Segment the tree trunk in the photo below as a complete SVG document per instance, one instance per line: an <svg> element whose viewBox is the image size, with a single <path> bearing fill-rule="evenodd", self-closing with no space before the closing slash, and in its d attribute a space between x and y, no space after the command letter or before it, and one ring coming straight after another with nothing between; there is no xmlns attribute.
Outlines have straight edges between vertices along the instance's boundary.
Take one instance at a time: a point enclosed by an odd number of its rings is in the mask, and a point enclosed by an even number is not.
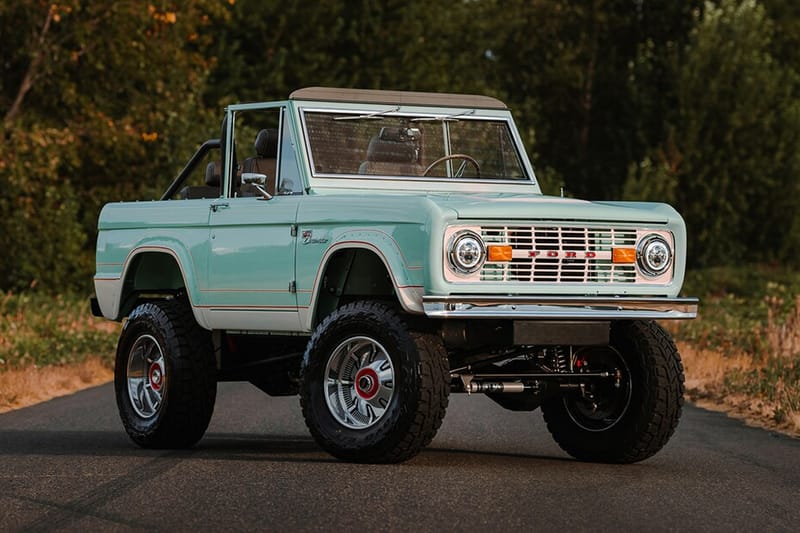
<svg viewBox="0 0 800 533"><path fill-rule="evenodd" d="M32 87L39 74L39 70L46 53L45 47L46 41L46 37L53 19L54 9L52 5L48 10L45 20L39 33L36 39L37 48L33 55L31 62L22 80L13 103L7 112L4 117L4 125L6 125L14 119L20 112L25 97Z"/></svg>

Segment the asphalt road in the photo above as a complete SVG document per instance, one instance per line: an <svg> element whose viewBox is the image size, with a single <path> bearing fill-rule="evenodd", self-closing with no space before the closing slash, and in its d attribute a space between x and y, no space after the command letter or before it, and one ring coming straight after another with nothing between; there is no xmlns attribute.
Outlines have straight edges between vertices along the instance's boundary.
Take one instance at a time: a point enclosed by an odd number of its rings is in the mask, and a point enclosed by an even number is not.
<svg viewBox="0 0 800 533"><path fill-rule="evenodd" d="M0 531L71 530L343 530L616 531L797 531L800 526L800 441L751 427L716 413L688 406L675 436L661 453L637 465L617 466L580 463L563 454L550 439L539 414L509 413L482 396L454 395L444 425L430 447L408 463L387 466L355 465L334 461L316 446L305 429L296 398L270 398L248 384L222 384L214 417L206 437L190 451L148 451L137 448L127 438L117 417L111 385L107 385L0 416Z"/></svg>

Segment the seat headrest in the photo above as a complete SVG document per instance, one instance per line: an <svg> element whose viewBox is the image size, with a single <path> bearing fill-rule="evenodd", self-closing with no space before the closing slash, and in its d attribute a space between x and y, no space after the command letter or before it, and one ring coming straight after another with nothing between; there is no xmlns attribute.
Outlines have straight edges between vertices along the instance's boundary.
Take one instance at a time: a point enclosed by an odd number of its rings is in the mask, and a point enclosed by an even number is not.
<svg viewBox="0 0 800 533"><path fill-rule="evenodd" d="M277 158L278 142L278 133L277 129L263 129L258 132L254 145L255 145L256 154L260 157L269 158Z"/></svg>
<svg viewBox="0 0 800 533"><path fill-rule="evenodd" d="M207 186L215 187L219 187L221 179L221 168L219 162L209 162L206 168L205 178L205 182Z"/></svg>
<svg viewBox="0 0 800 533"><path fill-rule="evenodd" d="M384 127L380 129L379 137L380 139L397 142L413 142L419 139L420 135L420 130L416 128L400 127Z"/></svg>
<svg viewBox="0 0 800 533"><path fill-rule="evenodd" d="M373 137L368 145L367 156L367 161L376 162L399 163L411 163L416 161L416 150L413 144L403 143L385 140L378 137Z"/></svg>
<svg viewBox="0 0 800 533"><path fill-rule="evenodd" d="M383 128L378 136L372 138L369 143L366 156L366 160L371 162L392 163L416 163L418 159L418 150L416 145L409 136L401 140L398 132L398 128Z"/></svg>

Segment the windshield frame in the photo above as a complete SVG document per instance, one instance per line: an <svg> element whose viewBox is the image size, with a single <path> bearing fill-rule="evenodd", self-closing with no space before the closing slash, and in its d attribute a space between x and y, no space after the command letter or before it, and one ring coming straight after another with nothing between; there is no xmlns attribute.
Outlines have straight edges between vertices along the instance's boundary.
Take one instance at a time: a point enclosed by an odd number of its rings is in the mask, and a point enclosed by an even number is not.
<svg viewBox="0 0 800 533"><path fill-rule="evenodd" d="M519 192L519 187L525 187L526 191L541 194L534 172L510 112L506 109L491 109L448 107L431 107L414 105L349 103L335 102L304 101L296 103L296 118L300 127L307 171L313 188L402 188L416 182L428 190L487 190ZM505 124L523 176L515 179L461 177L372 175L316 172L306 118L306 113L329 113L355 117L364 116L363 120L372 120L369 116L416 118L439 120L491 121ZM536 190L530 191L532 185Z"/></svg>

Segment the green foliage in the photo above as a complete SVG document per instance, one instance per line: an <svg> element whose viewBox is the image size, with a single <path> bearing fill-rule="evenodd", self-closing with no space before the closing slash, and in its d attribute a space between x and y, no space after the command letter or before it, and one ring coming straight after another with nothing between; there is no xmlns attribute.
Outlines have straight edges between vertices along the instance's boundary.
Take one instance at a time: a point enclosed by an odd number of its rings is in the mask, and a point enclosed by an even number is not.
<svg viewBox="0 0 800 533"><path fill-rule="evenodd" d="M797 261L794 252L800 243L800 7L778 0L735 0L664 2L534 0L480 1L322 0L314 3L247 0L191 0L184 2L6 0L0 4L0 187L0 244L10 251L25 244L26 254L8 254L0 260L0 290L22 289L35 282L51 292L67 287L89 288L96 219L101 205L112 200L157 198L201 141L218 134L221 107L232 102L283 99L294 89L312 85L480 93L500 97L512 107L544 191L555 195L563 184L571 195L592 199L620 198L666 201L676 206L688 223L690 263L720 266L744 259Z"/></svg>
<svg viewBox="0 0 800 533"><path fill-rule="evenodd" d="M28 130L19 129L12 132L0 148L0 218L3 230L0 234L0 249L5 250L0 256L0 287L25 288L37 284L53 292L74 287L78 278L88 279L92 267L81 253L85 235L75 215L79 210L77 196L62 172L63 167L76 158L74 140L68 130L34 127Z"/></svg>
<svg viewBox="0 0 800 533"><path fill-rule="evenodd" d="M679 183L677 174L670 165L665 154L660 153L655 160L647 157L638 163L631 164L628 169L628 177L625 182L622 194L623 198L634 200L658 201L673 204L677 201Z"/></svg>
<svg viewBox="0 0 800 533"><path fill-rule="evenodd" d="M585 2L515 0L511 2L490 1L475 3L483 6L482 25L489 25L486 41L493 58L488 75L489 84L504 93L523 127L535 129L538 161L555 169L570 191L581 197L592 199L619 198L630 162L641 159L653 134L647 132L661 123L661 107L669 104L663 93L670 77L658 69L660 54L686 40L692 22L691 11L699 2L631 2L624 0L600 0ZM630 66L640 49L648 45L658 52L645 82L647 97L636 98L637 80L631 79Z"/></svg>
<svg viewBox="0 0 800 533"><path fill-rule="evenodd" d="M666 115L667 129L660 144L640 163L631 167L625 191L628 198L672 200L686 220L690 239L689 256L698 265L720 265L743 259L757 251L761 260L794 259L787 252L797 244L796 221L800 167L800 103L796 95L800 87L800 78L792 66L783 64L772 55L774 26L761 5L754 0L722 0L718 5L706 3L703 14L697 13L696 25L685 48L673 52L673 69L675 76L675 108Z"/></svg>
<svg viewBox="0 0 800 533"><path fill-rule="evenodd" d="M451 92L490 92L482 77L483 49L473 38L481 21L472 18L478 6L471 2L410 2L402 0L324 0L311 5L304 2L265 2L258 0L238 0L231 11L231 23L221 31L213 52L219 61L207 89L208 100L213 104L255 100L284 99L295 89L312 85L408 90L447 90Z"/></svg>
<svg viewBox="0 0 800 533"><path fill-rule="evenodd" d="M9 0L0 7L0 26L3 30L2 65L3 70L0 109L4 110L0 133L0 242L8 252L0 262L0 289L20 290L35 282L50 293L77 286L88 290L97 217L101 205L112 200L156 197L196 146L208 137L207 128L200 128L210 117L200 97L212 65L201 52L210 42L201 32L227 16L225 10L214 0L198 0L183 3L179 11L131 0L112 2L81 2L73 0L56 4L41 1Z"/></svg>
<svg viewBox="0 0 800 533"><path fill-rule="evenodd" d="M89 356L101 357L111 365L119 330L117 324L90 316L88 303L85 298L69 294L52 297L36 292L22 294L0 294L0 371L34 365L65 364L83 361Z"/></svg>
<svg viewBox="0 0 800 533"><path fill-rule="evenodd" d="M800 310L797 297L800 293L800 275L791 268L757 264L734 267L716 267L689 271L685 282L683 294L700 297L701 302L698 320L676 323L673 328L678 339L693 343L696 348L716 350L733 355L746 354L760 360L776 354L782 346L792 344L779 341L781 337L797 335L800 340L800 324L795 316Z"/></svg>

